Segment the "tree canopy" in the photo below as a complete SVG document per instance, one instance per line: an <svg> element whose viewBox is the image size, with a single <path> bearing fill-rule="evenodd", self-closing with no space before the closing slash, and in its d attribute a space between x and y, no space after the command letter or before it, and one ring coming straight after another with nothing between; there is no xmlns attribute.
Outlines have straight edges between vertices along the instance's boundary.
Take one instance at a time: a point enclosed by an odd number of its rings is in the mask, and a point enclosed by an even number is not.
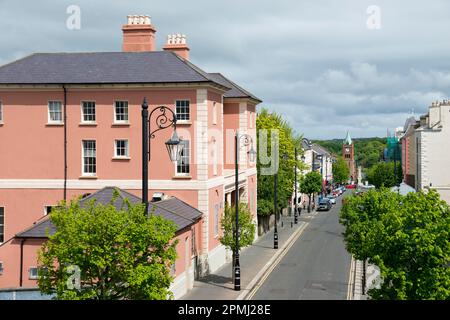
<svg viewBox="0 0 450 320"><path fill-rule="evenodd" d="M366 176L369 183L373 184L376 188L385 187L389 188L395 186L400 183L401 183L402 179L402 172L401 163L397 161L397 166L395 171L395 162L379 162L371 168L367 170Z"/></svg>
<svg viewBox="0 0 450 320"><path fill-rule="evenodd" d="M350 174L349 169L346 163L342 157L337 157L336 163L335 161L332 166L333 177L333 181L339 184L342 184L348 181Z"/></svg>
<svg viewBox="0 0 450 320"><path fill-rule="evenodd" d="M368 293L372 299L406 299L410 300L433 299L450 299L450 207L440 199L439 194L435 191L413 193L403 196L384 188L380 190L371 190L362 195L347 197L340 215L340 221L345 227L344 238L347 250L359 260L366 260L380 268L381 276L381 286L370 289Z"/></svg>
<svg viewBox="0 0 450 320"><path fill-rule="evenodd" d="M56 293L56 299L96 299L100 300L131 299L155 299L162 300L172 297L169 287L173 279L170 270L176 259L176 241L172 241L176 230L174 223L159 216L146 216L144 204L132 205L125 198L124 207L117 211L113 204L119 194L116 191L110 205L99 204L92 201L86 206L80 206L78 201L73 201L67 206L62 204L52 212L50 218L56 228L56 233L50 236L48 240L42 247L39 254L40 274L38 284L41 292L48 294Z"/></svg>
<svg viewBox="0 0 450 320"><path fill-rule="evenodd" d="M301 179L300 186L300 190L302 193L309 194L318 193L322 191L323 183L322 179L322 175L318 172L317 171L313 171L308 173Z"/></svg>
<svg viewBox="0 0 450 320"><path fill-rule="evenodd" d="M279 140L278 149L278 162L279 166L278 175L278 208L286 207L293 193L294 183L295 166L296 162L300 171L304 167L303 163L295 158L295 148L297 146L299 158L301 155L301 136L296 136L290 125L279 115L275 113L269 113L265 108L259 112L257 119L258 149L257 175L258 186L257 190L258 196L258 214L263 215L269 215L273 213L274 181L274 174L265 174L262 169L267 167L274 163L272 158L270 163L263 163L261 155L272 156L271 144L272 140L271 132L277 131ZM262 143L260 134L262 130L267 130L267 143ZM283 158L283 153L287 153L287 159ZM264 151L263 146L266 148Z"/></svg>
<svg viewBox="0 0 450 320"><path fill-rule="evenodd" d="M238 207L239 213L238 218L239 236L240 234L238 245L240 249L252 244L254 240L256 227L252 220L252 215L250 210L247 204L241 202ZM234 252L236 245L235 235L236 233L236 222L235 207L227 204L225 208L224 215L221 221L221 226L223 233L220 239L221 244Z"/></svg>

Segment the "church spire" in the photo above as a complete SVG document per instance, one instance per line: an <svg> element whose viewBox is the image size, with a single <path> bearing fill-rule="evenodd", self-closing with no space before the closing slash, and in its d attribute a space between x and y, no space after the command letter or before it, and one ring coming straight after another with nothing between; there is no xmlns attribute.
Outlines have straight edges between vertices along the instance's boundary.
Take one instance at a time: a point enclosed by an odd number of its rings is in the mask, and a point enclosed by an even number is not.
<svg viewBox="0 0 450 320"><path fill-rule="evenodd" d="M347 133L346 137L344 141L344 144L349 145L353 144L352 143L352 140L350 136L349 131L347 131Z"/></svg>

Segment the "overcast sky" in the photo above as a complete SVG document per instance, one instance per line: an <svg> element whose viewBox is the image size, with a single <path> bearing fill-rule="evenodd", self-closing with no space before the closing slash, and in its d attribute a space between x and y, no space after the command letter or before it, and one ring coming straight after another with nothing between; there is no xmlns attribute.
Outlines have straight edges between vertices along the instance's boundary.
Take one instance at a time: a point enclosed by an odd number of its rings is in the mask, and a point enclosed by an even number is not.
<svg viewBox="0 0 450 320"><path fill-rule="evenodd" d="M312 139L344 138L347 130L355 137L385 136L387 129L402 126L413 109L416 115L424 114L432 101L450 98L450 1L446 0L370 0L198 0L192 1L168 0L50 1L0 0L0 65L35 52L121 51L121 28L128 14L149 14L157 31L157 48L161 49L168 33L186 33L190 49L191 61L206 71L222 73L253 93L264 101L260 106L282 113L297 131ZM81 30L69 30L66 26L67 15L66 10L69 5L78 5L81 10ZM380 29L373 29L377 22L367 25L367 21L375 16L366 13L370 5L377 5L381 10Z"/></svg>

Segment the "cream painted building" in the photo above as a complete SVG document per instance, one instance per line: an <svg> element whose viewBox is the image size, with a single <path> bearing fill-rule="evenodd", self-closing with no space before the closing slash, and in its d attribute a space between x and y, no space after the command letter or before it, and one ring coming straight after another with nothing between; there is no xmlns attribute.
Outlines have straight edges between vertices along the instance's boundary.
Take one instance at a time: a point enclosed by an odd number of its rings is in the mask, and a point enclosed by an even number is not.
<svg viewBox="0 0 450 320"><path fill-rule="evenodd" d="M442 102L433 102L429 108L429 112L420 118L420 125L414 132L415 147L416 151L415 153L416 183L416 190L429 189L435 189L441 194L441 198L448 203L450 203L450 130L450 101L445 100Z"/></svg>

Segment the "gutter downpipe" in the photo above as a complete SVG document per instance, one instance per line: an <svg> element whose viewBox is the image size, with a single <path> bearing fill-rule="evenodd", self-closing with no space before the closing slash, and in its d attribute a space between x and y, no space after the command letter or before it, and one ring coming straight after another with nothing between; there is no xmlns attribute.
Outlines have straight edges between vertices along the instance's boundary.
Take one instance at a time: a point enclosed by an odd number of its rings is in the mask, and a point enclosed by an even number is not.
<svg viewBox="0 0 450 320"><path fill-rule="evenodd" d="M67 199L67 90L65 85L63 83L62 88L63 86L64 96L64 104L63 108L64 116L64 186L63 197L65 203Z"/></svg>
<svg viewBox="0 0 450 320"><path fill-rule="evenodd" d="M22 287L23 285L23 251L24 243L26 240L27 239L22 239L20 243L20 274L19 283L19 287Z"/></svg>

